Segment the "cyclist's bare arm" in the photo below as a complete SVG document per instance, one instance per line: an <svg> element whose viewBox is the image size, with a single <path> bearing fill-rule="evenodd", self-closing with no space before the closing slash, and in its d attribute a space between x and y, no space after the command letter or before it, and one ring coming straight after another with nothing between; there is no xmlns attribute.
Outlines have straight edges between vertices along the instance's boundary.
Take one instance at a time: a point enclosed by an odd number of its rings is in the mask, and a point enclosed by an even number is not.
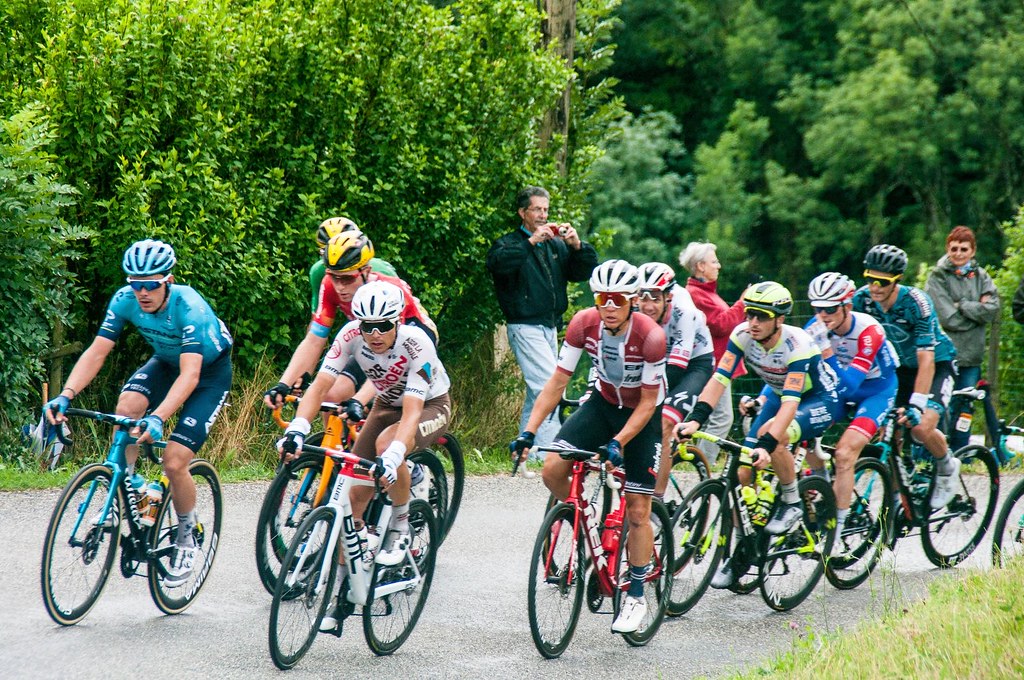
<svg viewBox="0 0 1024 680"><path fill-rule="evenodd" d="M310 421L314 420L319 412L322 401L336 381L336 377L328 372L322 371L317 373L313 381L307 389L303 398L297 407L295 417Z"/></svg>
<svg viewBox="0 0 1024 680"><path fill-rule="evenodd" d="M559 405L562 395L572 376L558 369L549 379L536 400L525 430L535 433L545 418Z"/></svg>
<svg viewBox="0 0 1024 680"><path fill-rule="evenodd" d="M365 380L363 385L358 390L353 397L361 402L365 406L376 396L377 392L373 384L370 380Z"/></svg>
<svg viewBox="0 0 1024 680"><path fill-rule="evenodd" d="M930 394L934 377L935 367L934 351L918 349L916 353L917 354L918 366L914 386L914 391L923 394Z"/></svg>
<svg viewBox="0 0 1024 680"><path fill-rule="evenodd" d="M322 338L308 331L305 337L296 349L286 369L280 378L280 382L289 385L294 385L304 373L313 372L328 342L328 338ZM271 409L276 405L269 403L269 398L265 398L265 402ZM317 404L321 403L317 399Z"/></svg>
<svg viewBox="0 0 1024 680"><path fill-rule="evenodd" d="M157 407L152 410L152 414L158 416L164 423L181 407L192 393L199 381L202 367L203 357L201 353L182 353L179 359L179 374L169 389L164 399ZM151 442L152 438L149 432L143 432L139 438L139 443ZM133 429L133 437L137 434L138 428Z"/></svg>
<svg viewBox="0 0 1024 680"><path fill-rule="evenodd" d="M90 384L104 364L107 357L115 345L115 342L107 338L97 336L76 362L68 378L65 382L63 390L68 390L74 393L71 397L76 396ZM51 425L67 419L61 414L56 420L49 411L46 415Z"/></svg>
<svg viewBox="0 0 1024 680"><path fill-rule="evenodd" d="M698 397L698 401L705 402L709 404L713 407L717 405L723 394L725 389L725 384L712 376L703 389ZM685 437L691 435L700 428L698 421L688 420L677 425L674 432L674 436L679 437Z"/></svg>

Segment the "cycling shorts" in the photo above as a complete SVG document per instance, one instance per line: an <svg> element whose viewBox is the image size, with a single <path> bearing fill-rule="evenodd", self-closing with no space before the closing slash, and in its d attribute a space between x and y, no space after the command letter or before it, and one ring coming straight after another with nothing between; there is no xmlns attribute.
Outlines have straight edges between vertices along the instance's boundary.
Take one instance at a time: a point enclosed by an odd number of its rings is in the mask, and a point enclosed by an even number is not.
<svg viewBox="0 0 1024 680"><path fill-rule="evenodd" d="M898 384L896 374L889 374L888 376L864 381L855 393L840 401L840 408L835 420L837 422L843 419L853 410L852 420L847 429L853 429L861 432L870 439L876 433L887 414L894 407Z"/></svg>
<svg viewBox="0 0 1024 680"><path fill-rule="evenodd" d="M794 417L787 430L790 444L822 436L832 423L836 407L834 401L823 399L820 394L808 393L803 396ZM744 443L751 447L755 446L762 426L775 417L781 405L781 397L773 391L768 391L767 398L753 422Z"/></svg>
<svg viewBox="0 0 1024 680"><path fill-rule="evenodd" d="M184 445L194 453L198 452L208 437L209 430L226 401L232 380L232 365L229 351L225 351L211 363L202 367L198 383L181 408L174 431L167 439ZM147 413L158 406L164 399L180 372L180 367L165 362L153 356L132 375L121 391L141 393L148 399Z"/></svg>
<svg viewBox="0 0 1024 680"><path fill-rule="evenodd" d="M599 392L595 391L564 423L550 446L558 448L571 448L594 451L607 444L619 433L634 410L611 405ZM659 405L650 419L636 436L623 447L624 467L626 478L624 492L652 496L660 463L662 431L661 422L661 406Z"/></svg>
<svg viewBox="0 0 1024 680"><path fill-rule="evenodd" d="M675 384L670 386L663 407L662 418L676 424L683 421L692 409L704 387L711 378L715 367L713 354L706 354L691 360L681 378Z"/></svg>
<svg viewBox="0 0 1024 680"><path fill-rule="evenodd" d="M927 407L941 414L945 411L949 404L957 372L956 360L936 362ZM913 392L918 368L901 366L896 369L899 385L896 401L896 405L903 406L909 403L910 396Z"/></svg>
<svg viewBox="0 0 1024 680"><path fill-rule="evenodd" d="M354 384L356 391L365 383L366 377L364 372L355 359L351 357L342 369L341 375L349 379ZM436 348L437 344L437 338L436 334L432 328L415 318L409 318L403 323L421 328L427 335Z"/></svg>
<svg viewBox="0 0 1024 680"><path fill-rule="evenodd" d="M449 394L444 394L425 402L416 432L413 446L408 453L432 447L447 430L451 419L451 404ZM375 460L378 455L376 443L381 432L388 427L400 421L403 413L402 408L376 402L371 409L356 439L353 449L353 454L369 460Z"/></svg>

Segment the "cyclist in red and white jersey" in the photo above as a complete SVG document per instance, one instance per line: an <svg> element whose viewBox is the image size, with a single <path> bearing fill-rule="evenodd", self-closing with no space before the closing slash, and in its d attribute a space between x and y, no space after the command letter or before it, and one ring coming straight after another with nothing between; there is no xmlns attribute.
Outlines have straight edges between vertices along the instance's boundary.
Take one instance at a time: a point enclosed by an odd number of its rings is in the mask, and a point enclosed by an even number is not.
<svg viewBox="0 0 1024 680"><path fill-rule="evenodd" d="M551 446L593 450L605 448L610 464L625 467L626 516L629 523L627 544L631 568L630 588L612 628L613 632L633 632L640 626L646 610L643 590L653 548L653 532L650 522L651 499L661 458L661 405L664 395L666 337L660 326L645 315L632 313L639 288L639 271L624 260L610 260L598 266L591 275L590 283L596 306L576 313L568 325L555 372L547 382L535 402L526 428L509 448L522 459L533 444L536 430L558 403L584 351L594 363L596 379L591 396L566 420ZM543 482L556 498L563 501L569 494L571 463L554 454L544 459Z"/></svg>
<svg viewBox="0 0 1024 680"><path fill-rule="evenodd" d="M667 487L673 457L669 445L674 427L684 419L696 402L698 396L714 371L714 358L712 340L703 313L694 306L688 292L675 283L675 272L668 264L650 261L639 268L641 278L639 298L639 310L662 326L667 338L666 359L667 392L662 411L662 456L654 496L662 498Z"/></svg>

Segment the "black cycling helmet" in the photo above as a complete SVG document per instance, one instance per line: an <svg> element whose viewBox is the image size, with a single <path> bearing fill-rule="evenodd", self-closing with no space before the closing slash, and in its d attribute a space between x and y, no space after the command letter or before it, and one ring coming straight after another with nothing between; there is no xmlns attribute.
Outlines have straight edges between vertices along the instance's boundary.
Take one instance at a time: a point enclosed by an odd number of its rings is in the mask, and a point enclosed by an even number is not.
<svg viewBox="0 0 1024 680"><path fill-rule="evenodd" d="M880 244L872 247L867 253L864 260L864 268L868 270L897 275L901 275L905 272L908 262L908 258L906 252L896 246L887 244Z"/></svg>

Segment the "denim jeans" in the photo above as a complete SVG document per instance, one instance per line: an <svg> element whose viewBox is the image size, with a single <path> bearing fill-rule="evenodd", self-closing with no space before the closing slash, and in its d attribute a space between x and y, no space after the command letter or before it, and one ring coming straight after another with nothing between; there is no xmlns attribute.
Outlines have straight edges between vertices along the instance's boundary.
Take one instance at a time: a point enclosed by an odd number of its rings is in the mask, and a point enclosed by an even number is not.
<svg viewBox="0 0 1024 680"><path fill-rule="evenodd" d="M519 324L508 324L507 329L508 340L526 383L525 397L520 420L520 432L525 429L537 397L548 380L555 372L557 357L557 338L555 329L537 325ZM535 442L537 446L544 446L551 443L559 429L559 422L552 412L543 422L536 433ZM535 460L539 457L530 456Z"/></svg>
<svg viewBox="0 0 1024 680"><path fill-rule="evenodd" d="M981 366L959 366L959 371L954 383L954 389L957 390L975 386L981 377ZM956 422L954 421L949 424L950 440L950 450L956 451L969 443L970 432L961 432L955 429ZM974 402L969 402L967 405L969 411L974 413ZM950 415L955 417L955 413Z"/></svg>

